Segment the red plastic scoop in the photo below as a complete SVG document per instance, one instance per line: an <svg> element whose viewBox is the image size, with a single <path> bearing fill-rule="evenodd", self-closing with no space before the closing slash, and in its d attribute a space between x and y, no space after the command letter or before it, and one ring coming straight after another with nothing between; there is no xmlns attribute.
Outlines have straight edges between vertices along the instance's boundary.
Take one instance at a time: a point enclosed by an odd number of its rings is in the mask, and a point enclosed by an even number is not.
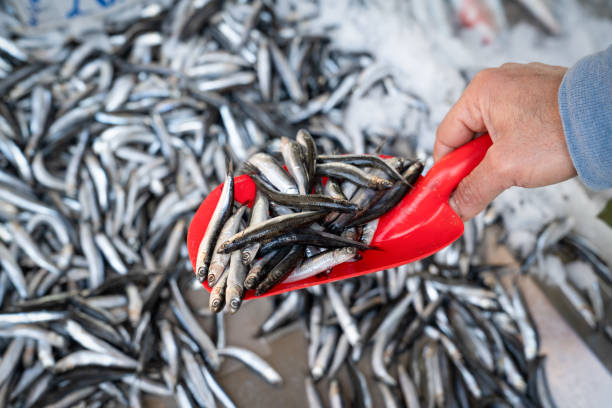
<svg viewBox="0 0 612 408"><path fill-rule="evenodd" d="M424 258L444 248L460 237L464 230L463 222L448 204L449 197L460 181L474 169L484 157L492 143L490 137L486 134L453 151L434 165L424 177L420 177L413 189L397 206L381 217L371 245L380 250L370 250L361 252L362 260L337 265L329 274L321 274L302 281L287 283L282 282L260 297L272 295L325 283L349 278L395 267ZM194 271L199 243L202 239L221 193L222 184L211 192L198 209L190 225L187 238L188 251ZM235 178L235 201L251 206L255 196L256 186L247 174ZM253 291L246 291L245 300L256 297ZM204 286L210 292L210 288L205 281Z"/></svg>

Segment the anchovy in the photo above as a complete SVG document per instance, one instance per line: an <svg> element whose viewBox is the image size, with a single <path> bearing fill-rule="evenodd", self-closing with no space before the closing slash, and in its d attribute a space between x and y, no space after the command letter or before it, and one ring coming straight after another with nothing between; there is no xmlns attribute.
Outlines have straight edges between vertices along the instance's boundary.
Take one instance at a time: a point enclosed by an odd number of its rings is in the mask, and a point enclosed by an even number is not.
<svg viewBox="0 0 612 408"><path fill-rule="evenodd" d="M291 98L295 103L300 104L306 100L306 96L303 91L299 82L295 74L289 65L288 62L276 44L270 42L269 45L270 53L275 66L280 76L287 91Z"/></svg>
<svg viewBox="0 0 612 408"><path fill-rule="evenodd" d="M261 282L269 270L281 260L291 248L288 247L283 250L273 251L263 256L254 262L245 278L244 285L246 289L252 290L256 289L257 285Z"/></svg>
<svg viewBox="0 0 612 408"><path fill-rule="evenodd" d="M300 245L294 245L289 251L267 274L263 281L259 283L256 289L256 295L259 296L264 293L265 293L272 287L282 280L286 276L299 264L304 254L304 247Z"/></svg>
<svg viewBox="0 0 612 408"><path fill-rule="evenodd" d="M73 353L72 353L61 359L54 365L54 370L59 373L73 369L77 367L93 365L118 367L127 368L136 368L139 363L135 360L126 356L121 357L107 354L90 351L78 351Z"/></svg>
<svg viewBox="0 0 612 408"><path fill-rule="evenodd" d="M230 357L238 360L259 374L269 383L273 385L279 385L283 382L282 378L266 361L262 359L256 354L246 349L235 347L226 347L219 350L219 354L222 356Z"/></svg>
<svg viewBox="0 0 612 408"><path fill-rule="evenodd" d="M308 165L303 159L303 152L300 144L285 137L281 138L281 151L286 166L289 172L292 176L298 187L299 194L304 195L311 193L308 189L309 183L309 175L306 166Z"/></svg>
<svg viewBox="0 0 612 408"><path fill-rule="evenodd" d="M314 256L307 259L286 278L283 282L288 283L303 280L329 270L335 266L351 260L355 259L357 252L355 248L348 247L344 247L334 250L325 252Z"/></svg>
<svg viewBox="0 0 612 408"><path fill-rule="evenodd" d="M57 274L61 273L59 269L42 253L31 237L21 225L16 222L11 222L7 225L12 233L16 244L38 265L42 268L52 273Z"/></svg>
<svg viewBox="0 0 612 408"><path fill-rule="evenodd" d="M249 226L254 226L267 220L269 216L269 202L265 195L258 191L256 194L252 209L251 210L251 216L249 222ZM256 242L242 249L242 262L247 265L249 265L254 261L262 243Z"/></svg>
<svg viewBox="0 0 612 408"><path fill-rule="evenodd" d="M15 367L18 363L21 356L21 353L25 344L25 338L16 338L11 341L9 345L5 350L3 357L0 363L0 384L4 384L11 375Z"/></svg>
<svg viewBox="0 0 612 408"><path fill-rule="evenodd" d="M307 376L305 380L305 385L308 404L309 408L323 408L323 404L319 395L311 378Z"/></svg>
<svg viewBox="0 0 612 408"><path fill-rule="evenodd" d="M173 311L181 323L194 339L205 355L213 368L219 367L219 358L215 346L210 338L200 326L191 312L185 301L180 293L179 289L175 280L170 280L170 287L175 303L173 305Z"/></svg>
<svg viewBox="0 0 612 408"><path fill-rule="evenodd" d="M240 251L234 251L231 256L226 286L226 298L225 302L228 306L231 312L234 313L240 308L244 294L244 284L247 273L247 266L242 261L242 256Z"/></svg>
<svg viewBox="0 0 612 408"><path fill-rule="evenodd" d="M263 176L278 190L282 193L289 194L298 194L298 189L297 187L291 178L276 161L273 157L264 153L258 153L248 158L247 163L257 169L258 172Z"/></svg>
<svg viewBox="0 0 612 408"><path fill-rule="evenodd" d="M338 336L338 331L336 327L328 327L323 337L323 342L311 370L312 377L316 381L322 378L333 354L333 350L336 344Z"/></svg>
<svg viewBox="0 0 612 408"><path fill-rule="evenodd" d="M0 326L4 326L22 323L32 323L47 322L64 319L68 313L64 311L33 311L31 312L5 313L0 313Z"/></svg>
<svg viewBox="0 0 612 408"><path fill-rule="evenodd" d="M230 254L228 253L219 252L219 245L224 242L235 234L239 228L244 214L247 208L243 206L234 214L229 217L223 226L223 227L219 233L217 241L210 263L207 280L210 287L214 287L217 281L230 261Z"/></svg>
<svg viewBox="0 0 612 408"><path fill-rule="evenodd" d="M255 174L251 176L258 189L264 193L271 201L292 208L304 210L329 210L341 212L355 213L359 208L354 204L346 200L337 199L323 195L313 194L304 195L286 194L274 191L272 188L266 185L265 181Z"/></svg>
<svg viewBox="0 0 612 408"><path fill-rule="evenodd" d="M285 323L299 312L303 304L303 296L298 292L291 292L284 300L266 320L261 326L260 331L263 334L271 332Z"/></svg>
<svg viewBox="0 0 612 408"><path fill-rule="evenodd" d="M327 378L332 379L336 377L339 370L344 363L348 355L351 346L346 335L343 333L338 340L335 352L328 371L327 374Z"/></svg>
<svg viewBox="0 0 612 408"><path fill-rule="evenodd" d="M230 211L234 198L234 191L233 166L231 161L230 161L220 198L203 238L199 245L196 264L197 276L200 282L207 280L208 270L213 253L214 246L217 238L225 222L230 215Z"/></svg>
<svg viewBox="0 0 612 408"><path fill-rule="evenodd" d="M215 396L221 403L224 407L229 408L236 408L236 406L220 385L219 385L205 365L201 365L200 367L206 381L212 392Z"/></svg>
<svg viewBox="0 0 612 408"><path fill-rule="evenodd" d="M26 282L22 271L19 265L8 249L0 242L0 264L7 275L16 289L18 293L21 298L27 298L28 294L26 286Z"/></svg>
<svg viewBox="0 0 612 408"><path fill-rule="evenodd" d="M88 332L86 329L73 320L68 320L65 324L66 331L71 338L82 345L84 347L94 352L110 354L120 357L127 357L125 354L110 344Z"/></svg>
<svg viewBox="0 0 612 408"><path fill-rule="evenodd" d="M219 313L225 305L225 293L227 286L227 281L229 273L229 269L225 269L210 292L209 301L209 306L210 310L214 313Z"/></svg>
<svg viewBox="0 0 612 408"><path fill-rule="evenodd" d="M181 351L181 356L187 372L196 387L199 399L203 402L205 407L216 407L214 397L208 385L196 360L191 352L184 348Z"/></svg>
<svg viewBox="0 0 612 408"><path fill-rule="evenodd" d="M270 239L295 229L312 223L324 217L325 213L318 211L306 211L304 212L284 215L268 219L268 220L255 226L249 227L231 237L220 246L219 251L225 252L229 252L240 249L253 242L263 239Z"/></svg>
<svg viewBox="0 0 612 408"><path fill-rule="evenodd" d="M266 38L264 37L259 44L257 55L257 63L256 70L259 87L263 100L271 100L271 66L269 46Z"/></svg>
<svg viewBox="0 0 612 408"><path fill-rule="evenodd" d="M327 248L343 248L348 247L363 250L372 249L370 247L361 243L361 242L346 238L322 231L308 230L303 230L300 232L291 232L272 239L264 243L260 248L260 253L265 254L274 249L283 246L295 244L308 245L312 245Z"/></svg>
<svg viewBox="0 0 612 408"><path fill-rule="evenodd" d="M0 329L0 337L11 337L35 339L40 342L45 342L57 348L63 348L66 346L66 342L64 338L56 333L33 325L23 324L18 324L9 327Z"/></svg>

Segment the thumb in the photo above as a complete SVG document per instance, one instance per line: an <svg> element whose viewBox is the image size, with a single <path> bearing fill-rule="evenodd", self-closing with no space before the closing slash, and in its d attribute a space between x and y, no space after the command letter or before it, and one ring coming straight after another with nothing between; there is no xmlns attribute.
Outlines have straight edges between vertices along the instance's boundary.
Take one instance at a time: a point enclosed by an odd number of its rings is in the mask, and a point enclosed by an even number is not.
<svg viewBox="0 0 612 408"><path fill-rule="evenodd" d="M503 155L500 155L496 145L493 144L479 165L467 176L460 182L450 199L449 203L455 212L465 221L469 220L475 216L481 211L494 199L506 189L512 185L512 177L508 176L508 172L503 170L504 166Z"/></svg>

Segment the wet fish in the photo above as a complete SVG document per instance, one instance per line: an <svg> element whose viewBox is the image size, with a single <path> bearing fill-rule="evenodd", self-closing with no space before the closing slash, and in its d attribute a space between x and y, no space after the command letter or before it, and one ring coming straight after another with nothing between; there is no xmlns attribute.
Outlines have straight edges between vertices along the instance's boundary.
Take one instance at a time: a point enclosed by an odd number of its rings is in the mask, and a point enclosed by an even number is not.
<svg viewBox="0 0 612 408"><path fill-rule="evenodd" d="M271 218L264 222L254 226L248 227L230 238L220 246L219 251L226 252L230 252L244 247L249 244L258 240L272 238L300 227L306 225L310 224L322 218L325 214L319 211L303 211L305 212L289 214Z"/></svg>
<svg viewBox="0 0 612 408"><path fill-rule="evenodd" d="M208 270L217 238L225 222L230 215L231 208L234 198L234 190L233 167L231 160L230 162L227 171L223 189L221 193L220 199L216 207L203 238L198 247L198 254L196 263L197 277L200 282L206 281L208 274Z"/></svg>

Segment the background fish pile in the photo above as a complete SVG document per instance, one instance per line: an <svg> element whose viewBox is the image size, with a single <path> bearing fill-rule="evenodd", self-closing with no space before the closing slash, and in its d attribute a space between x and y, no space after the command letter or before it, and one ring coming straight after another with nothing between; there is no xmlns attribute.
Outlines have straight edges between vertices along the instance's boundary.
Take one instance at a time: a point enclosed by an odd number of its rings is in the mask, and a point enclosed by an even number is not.
<svg viewBox="0 0 612 408"><path fill-rule="evenodd" d="M154 3L108 17L103 30L96 26L40 33L24 30L8 15L3 15L0 43L0 92L0 287L0 397L4 404L15 406L72 406L139 405L143 393L175 398L180 406L233 406L229 396L239 389L223 390L214 377L224 357L240 359L274 385L282 382L273 368L250 351L226 345L222 314L215 318L215 332L205 331L184 295L193 276L185 244L185 228L204 196L225 178L226 150L237 165L257 151L279 152L281 136L291 137L300 126L311 131L321 154L373 152L384 140L384 151L398 156L427 158L425 149L386 126L350 127L344 123L348 101L365 95L400 96L405 115L403 128L418 131L433 109L421 98L397 85L389 71L376 64L372 55L334 48L327 31L308 24L318 11L315 3L183 1ZM373 406L362 372L353 364L371 350L371 367L387 406L469 406L477 401L487 405L533 406L553 404L547 389L536 331L517 287L509 295L496 278L496 268L480 264L477 249L493 216L483 214L470 224L465 238L427 261L357 279L277 297L273 312L260 329L266 335L291 322L306 320L310 374L304 381L309 402L317 407L314 382L330 376L329 399L334 408L350 401L365 406ZM349 373L354 387L341 389L336 379L341 370Z"/></svg>

